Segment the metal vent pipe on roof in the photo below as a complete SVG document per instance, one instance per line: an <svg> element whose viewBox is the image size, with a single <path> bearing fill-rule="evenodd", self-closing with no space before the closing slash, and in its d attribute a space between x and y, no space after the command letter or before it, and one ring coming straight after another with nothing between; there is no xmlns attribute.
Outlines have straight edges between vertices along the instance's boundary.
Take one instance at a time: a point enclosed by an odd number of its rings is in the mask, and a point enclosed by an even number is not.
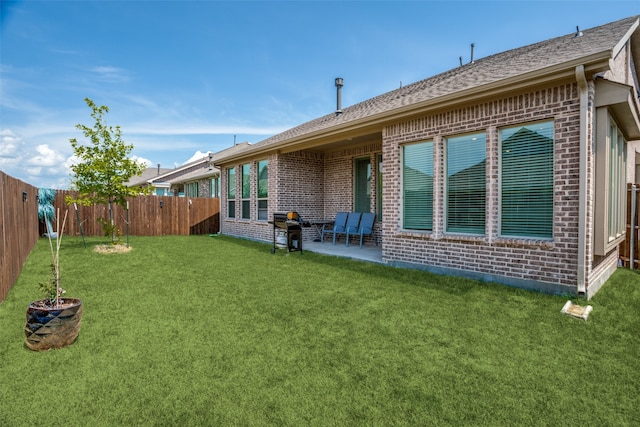
<svg viewBox="0 0 640 427"><path fill-rule="evenodd" d="M337 100L336 115L338 115L342 113L341 100L341 92L343 85L343 78L339 77L335 79L335 85L337 89Z"/></svg>
<svg viewBox="0 0 640 427"><path fill-rule="evenodd" d="M475 44L473 43L471 43L471 54L470 63L474 64L474 50Z"/></svg>

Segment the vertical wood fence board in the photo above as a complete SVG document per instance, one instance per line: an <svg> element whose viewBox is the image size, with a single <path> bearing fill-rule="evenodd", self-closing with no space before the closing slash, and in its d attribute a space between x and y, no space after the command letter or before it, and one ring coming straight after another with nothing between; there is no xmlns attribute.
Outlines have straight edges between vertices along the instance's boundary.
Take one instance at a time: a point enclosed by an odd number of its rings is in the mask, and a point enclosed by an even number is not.
<svg viewBox="0 0 640 427"><path fill-rule="evenodd" d="M0 302L5 298L20 273L26 259L45 229L38 219L37 188L0 172ZM219 199L203 198L189 198L170 196L142 196L129 199L129 234L133 236L150 236L206 234L219 232ZM103 236L102 225L98 222L99 218L109 219L108 208L104 205L85 206L77 205L78 217L73 204L67 205L65 198L78 194L67 190L57 190L53 208L59 209L62 217L67 210L67 222L65 228L65 235L81 237L81 227L85 236ZM119 206L114 206L114 220L124 239L127 231L126 210ZM27 194L24 202L22 192ZM79 215L81 226L78 222Z"/></svg>
<svg viewBox="0 0 640 427"><path fill-rule="evenodd" d="M14 178L0 171L0 242L0 302L5 299L16 280L29 254L37 242L39 235L38 206L37 199L38 189L20 180ZM23 201L23 191L26 197Z"/></svg>
<svg viewBox="0 0 640 427"><path fill-rule="evenodd" d="M158 196L153 195L129 198L129 234L136 236L155 236L201 234L217 233L219 229L219 199L203 198L189 198L170 196ZM100 218L108 218L109 212L105 205L78 206L78 211L82 224L85 236L103 236L102 227L98 220ZM54 205L63 209L70 208L69 215L72 220L67 229L69 235L80 236L80 229L78 225L73 205L67 206L64 197L75 194L70 191L62 190L57 192ZM114 206L114 221L124 237L126 233L126 210L119 206ZM201 226L203 222L207 223L206 227Z"/></svg>

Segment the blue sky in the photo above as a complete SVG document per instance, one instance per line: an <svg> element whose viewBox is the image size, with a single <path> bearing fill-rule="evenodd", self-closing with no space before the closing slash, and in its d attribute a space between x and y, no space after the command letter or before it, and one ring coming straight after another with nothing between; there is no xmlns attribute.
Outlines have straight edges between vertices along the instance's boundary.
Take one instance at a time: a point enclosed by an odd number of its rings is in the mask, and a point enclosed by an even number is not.
<svg viewBox="0 0 640 427"><path fill-rule="evenodd" d="M191 159L196 152L220 151L244 140L255 143L281 131L333 111L336 107L334 78L344 77L342 100L345 107L457 66L461 55L467 63L472 42L478 58L572 32L640 14L640 1L443 1L351 1L233 1L1 1L0 74L0 170L38 187L67 188L72 153L69 138L83 138L75 124L93 125L84 97L109 107L108 124L121 126L124 140L135 147L132 155L154 166L175 167Z"/></svg>

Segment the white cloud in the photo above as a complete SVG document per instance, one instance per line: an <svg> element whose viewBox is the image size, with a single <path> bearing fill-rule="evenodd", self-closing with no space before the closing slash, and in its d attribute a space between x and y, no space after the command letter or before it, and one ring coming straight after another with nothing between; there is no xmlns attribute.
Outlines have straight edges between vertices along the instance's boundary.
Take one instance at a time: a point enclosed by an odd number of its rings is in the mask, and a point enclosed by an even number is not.
<svg viewBox="0 0 640 427"><path fill-rule="evenodd" d="M18 156L20 152L20 148L22 144L22 138L18 136L9 129L2 129L0 132L0 158L14 158Z"/></svg>
<svg viewBox="0 0 640 427"><path fill-rule="evenodd" d="M35 147L37 154L26 161L30 165L35 165L45 167L55 167L64 164L65 160L64 156L60 153L50 148L48 144L42 144Z"/></svg>
<svg viewBox="0 0 640 427"><path fill-rule="evenodd" d="M145 166L145 167L149 167L154 163L150 160L139 156L133 155L131 158L131 159L136 161L136 162L141 164Z"/></svg>
<svg viewBox="0 0 640 427"><path fill-rule="evenodd" d="M200 160L209 155L210 151L208 151L205 153L202 152L198 150L198 151L195 152L193 156L192 156L186 161L182 164L187 164L197 160Z"/></svg>
<svg viewBox="0 0 640 427"><path fill-rule="evenodd" d="M104 81L113 82L125 82L130 80L129 76L126 70L118 67L108 66L96 66L90 70L96 74L97 74L97 78Z"/></svg>
<svg viewBox="0 0 640 427"><path fill-rule="evenodd" d="M42 167L31 167L29 168L25 168L25 170L29 176L40 176L42 173Z"/></svg>

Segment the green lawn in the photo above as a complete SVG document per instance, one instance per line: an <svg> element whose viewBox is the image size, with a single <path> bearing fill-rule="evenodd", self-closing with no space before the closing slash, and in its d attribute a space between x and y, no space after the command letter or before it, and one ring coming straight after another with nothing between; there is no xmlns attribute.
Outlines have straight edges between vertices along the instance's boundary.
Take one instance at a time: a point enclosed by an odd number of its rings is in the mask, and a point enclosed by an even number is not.
<svg viewBox="0 0 640 427"><path fill-rule="evenodd" d="M270 254L271 245L223 237L193 236L189 237L133 238L130 254L96 254L91 249L102 240L90 239L86 250L79 239L64 238L61 252L62 287L84 302L83 324L78 340L70 347L36 354L25 347L23 328L27 303L40 297L37 284L48 271L48 244L42 239L28 260L15 287L0 307L0 426L30 426L48 424L80 426L198 426L202 425L279 426L342 425L632 426L640 424L640 274L620 269L590 303L595 308L586 322L559 313L567 298L534 293L502 286L348 260L310 253Z"/></svg>

